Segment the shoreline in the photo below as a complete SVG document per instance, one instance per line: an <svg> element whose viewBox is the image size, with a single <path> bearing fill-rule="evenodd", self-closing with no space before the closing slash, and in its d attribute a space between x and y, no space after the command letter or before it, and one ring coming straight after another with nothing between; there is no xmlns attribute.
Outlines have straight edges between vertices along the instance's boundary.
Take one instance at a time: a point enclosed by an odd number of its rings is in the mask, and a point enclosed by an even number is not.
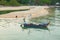
<svg viewBox="0 0 60 40"><path fill-rule="evenodd" d="M5 7L0 8L0 11L5 10L14 10L25 9L29 9L31 10L23 11L19 11L13 12L6 14L4 14L0 15L0 18L16 18L17 15L17 18L26 17L30 15L31 13L32 17L31 15L32 18L43 16L45 16L49 14L47 9L44 8L50 8L47 6L20 6L22 7L18 7L14 8L16 7L10 7L12 8L8 7L9 8ZM5 8L5 9L4 10L4 8Z"/></svg>

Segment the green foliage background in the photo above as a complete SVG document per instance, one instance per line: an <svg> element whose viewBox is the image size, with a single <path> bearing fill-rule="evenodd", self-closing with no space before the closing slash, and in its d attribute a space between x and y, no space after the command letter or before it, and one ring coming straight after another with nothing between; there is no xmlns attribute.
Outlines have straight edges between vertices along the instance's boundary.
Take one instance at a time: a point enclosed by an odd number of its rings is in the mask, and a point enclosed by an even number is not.
<svg viewBox="0 0 60 40"><path fill-rule="evenodd" d="M44 4L51 5L55 5L58 1L60 4L60 0L0 0L0 5L9 6L14 6L27 5L46 5Z"/></svg>

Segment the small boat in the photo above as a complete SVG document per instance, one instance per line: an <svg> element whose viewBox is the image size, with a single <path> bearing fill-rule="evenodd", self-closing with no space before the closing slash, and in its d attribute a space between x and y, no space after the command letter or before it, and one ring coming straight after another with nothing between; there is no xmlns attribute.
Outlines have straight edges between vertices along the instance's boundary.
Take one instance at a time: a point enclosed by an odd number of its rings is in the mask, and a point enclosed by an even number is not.
<svg viewBox="0 0 60 40"><path fill-rule="evenodd" d="M31 24L26 24L26 23L22 25L21 26L21 27L26 29L29 28L33 28L38 29L36 28L41 29L48 29L48 27L47 27L50 23L49 21L48 23L44 23L40 24L36 25L38 24L29 23Z"/></svg>

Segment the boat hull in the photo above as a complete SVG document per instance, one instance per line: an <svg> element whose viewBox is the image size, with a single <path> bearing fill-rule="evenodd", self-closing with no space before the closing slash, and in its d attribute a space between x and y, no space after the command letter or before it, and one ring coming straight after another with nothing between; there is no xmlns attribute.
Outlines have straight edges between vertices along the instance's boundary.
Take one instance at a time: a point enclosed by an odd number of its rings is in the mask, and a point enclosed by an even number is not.
<svg viewBox="0 0 60 40"><path fill-rule="evenodd" d="M36 24L31 23L29 24L22 24L25 25L21 28L27 28L25 29L30 28L41 29L48 29L48 27L46 27L50 24L49 23L41 24L36 25Z"/></svg>

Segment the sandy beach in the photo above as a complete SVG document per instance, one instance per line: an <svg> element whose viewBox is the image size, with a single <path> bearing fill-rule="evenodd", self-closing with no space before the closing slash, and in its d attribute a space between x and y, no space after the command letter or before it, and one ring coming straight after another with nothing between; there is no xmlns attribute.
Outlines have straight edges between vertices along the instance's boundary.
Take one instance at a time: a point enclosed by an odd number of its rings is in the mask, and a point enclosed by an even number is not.
<svg viewBox="0 0 60 40"><path fill-rule="evenodd" d="M26 17L30 16L29 15L33 18L41 16L46 16L48 14L48 10L44 8L50 8L47 6L22 6L20 7L0 7L0 11L9 10L13 10L26 9L31 9L26 11L21 11L11 12L7 14L4 14L0 15L0 18L16 18L17 15L17 18Z"/></svg>

